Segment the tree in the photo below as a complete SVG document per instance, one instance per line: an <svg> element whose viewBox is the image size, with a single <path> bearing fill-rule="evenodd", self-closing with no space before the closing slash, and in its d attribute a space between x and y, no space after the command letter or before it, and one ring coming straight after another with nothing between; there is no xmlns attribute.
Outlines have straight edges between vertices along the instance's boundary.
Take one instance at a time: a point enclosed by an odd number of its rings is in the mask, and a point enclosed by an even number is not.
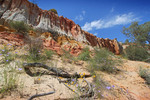
<svg viewBox="0 0 150 100"><path fill-rule="evenodd" d="M125 44L129 44L129 39L126 39L125 42Z"/></svg>
<svg viewBox="0 0 150 100"><path fill-rule="evenodd" d="M56 9L51 9L48 11L55 12L53 13L58 14Z"/></svg>
<svg viewBox="0 0 150 100"><path fill-rule="evenodd" d="M130 26L127 28L123 27L123 29L122 33L129 37L131 40L131 41L141 44L146 44L144 43L149 42L150 45L150 22L147 22L143 24L139 25L138 22L132 22Z"/></svg>

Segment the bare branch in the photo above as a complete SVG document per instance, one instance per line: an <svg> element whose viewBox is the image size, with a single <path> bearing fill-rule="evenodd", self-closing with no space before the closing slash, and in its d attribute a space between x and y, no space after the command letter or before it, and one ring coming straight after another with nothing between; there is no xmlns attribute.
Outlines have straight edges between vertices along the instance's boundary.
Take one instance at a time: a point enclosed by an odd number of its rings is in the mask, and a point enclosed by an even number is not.
<svg viewBox="0 0 150 100"><path fill-rule="evenodd" d="M43 96L48 95L55 93L55 89L53 88L54 91L46 93L36 94L30 97L28 100L32 100L34 98ZM50 88L52 87L48 85Z"/></svg>

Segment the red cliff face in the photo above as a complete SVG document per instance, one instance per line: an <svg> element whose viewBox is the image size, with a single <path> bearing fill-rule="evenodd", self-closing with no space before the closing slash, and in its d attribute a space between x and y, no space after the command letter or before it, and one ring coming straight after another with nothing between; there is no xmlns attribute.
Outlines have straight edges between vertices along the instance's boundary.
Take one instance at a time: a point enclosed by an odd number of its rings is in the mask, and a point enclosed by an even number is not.
<svg viewBox="0 0 150 100"><path fill-rule="evenodd" d="M11 44L17 46L23 46L24 44L23 38L25 38L21 35L17 34L13 34L6 32L0 32L0 44Z"/></svg>
<svg viewBox="0 0 150 100"><path fill-rule="evenodd" d="M85 31L82 31L85 35L88 42L91 46L97 46L98 43L97 38L97 37L90 33Z"/></svg>
<svg viewBox="0 0 150 100"><path fill-rule="evenodd" d="M6 21L6 20L23 21L31 25L35 28L39 28L43 30L44 31L56 31L60 34L64 34L68 36L73 37L75 40L80 41L86 41L86 39L83 33L82 32L81 27L73 22L72 20L65 18L62 16L59 17L58 15L50 11L40 9L38 6L32 3L31 3L27 0L3 0L1 1L0 2L0 17L1 21L2 19Z"/></svg>
<svg viewBox="0 0 150 100"><path fill-rule="evenodd" d="M116 39L112 40L108 39L109 38L104 39L102 38L98 38L92 34L89 33L85 31L82 32L85 34L86 38L91 46L103 47L107 48L112 52L118 55L119 53L120 55L121 50L122 50L120 45L117 41Z"/></svg>
<svg viewBox="0 0 150 100"><path fill-rule="evenodd" d="M38 6L32 3L27 0L1 0L0 3L0 24L6 24L4 23L8 21L6 20L23 21L27 23L33 27L33 28L40 29L43 31L58 32L56 33L61 34L72 38L77 41L90 44L90 45L95 46L102 47L106 47L111 51L117 54L121 53L120 52L119 45L117 41L115 40L107 40L98 38L95 36L87 32L82 30L80 26L76 24L71 20L62 16L58 16L58 15L52 12L45 10L40 9Z"/></svg>

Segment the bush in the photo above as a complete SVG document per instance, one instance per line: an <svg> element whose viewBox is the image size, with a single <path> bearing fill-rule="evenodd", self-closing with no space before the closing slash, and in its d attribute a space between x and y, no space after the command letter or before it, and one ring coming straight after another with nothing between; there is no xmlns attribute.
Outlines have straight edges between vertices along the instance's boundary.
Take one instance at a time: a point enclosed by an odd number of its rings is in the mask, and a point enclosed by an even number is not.
<svg viewBox="0 0 150 100"><path fill-rule="evenodd" d="M2 49L0 49L0 55L2 55L2 62L1 63L9 64L9 63L15 59L13 54L10 53L11 49L4 45L4 48Z"/></svg>
<svg viewBox="0 0 150 100"><path fill-rule="evenodd" d="M145 48L141 46L142 47L139 46L131 45L124 50L124 54L122 54L130 60L141 61L142 61L148 58L149 56L149 54Z"/></svg>
<svg viewBox="0 0 150 100"><path fill-rule="evenodd" d="M50 50L45 50L45 53L48 59L51 59L54 53L54 51Z"/></svg>
<svg viewBox="0 0 150 100"><path fill-rule="evenodd" d="M2 94L10 92L12 90L13 90L17 88L17 84L18 76L15 72L16 70L10 66L5 66L5 67L2 73L1 74L2 78L0 82L2 85L0 90L0 94Z"/></svg>
<svg viewBox="0 0 150 100"><path fill-rule="evenodd" d="M111 93L115 91L112 91L113 89L109 83L105 81L104 80L100 74L97 74L93 81L95 86L95 93L98 97L98 98L102 99L106 98L103 96L106 91L107 93L108 94L113 94ZM107 90L107 88L108 88L108 89Z"/></svg>
<svg viewBox="0 0 150 100"><path fill-rule="evenodd" d="M41 54L42 44L42 40L39 38L28 38L28 42L27 42L29 46L29 55L27 55L27 60L32 62L36 62L43 61L47 58L45 56Z"/></svg>
<svg viewBox="0 0 150 100"><path fill-rule="evenodd" d="M129 40L127 38L125 41L125 44L129 44Z"/></svg>
<svg viewBox="0 0 150 100"><path fill-rule="evenodd" d="M70 50L66 51L68 50L63 49L63 52L62 57L65 59L69 59L73 57L70 53Z"/></svg>
<svg viewBox="0 0 150 100"><path fill-rule="evenodd" d="M91 57L90 58L90 53L89 48L84 48L82 51L82 52L78 57L79 60L88 61Z"/></svg>
<svg viewBox="0 0 150 100"><path fill-rule="evenodd" d="M96 49L95 52L95 57L94 55L93 59L90 60L90 69L93 73L93 71L98 71L99 70L104 71L108 73L117 73L115 72L120 71L116 68L116 64L117 66L119 64L121 60L117 60L119 59L115 57L113 53L103 48L101 49Z"/></svg>
<svg viewBox="0 0 150 100"><path fill-rule="evenodd" d="M144 69L140 68L139 72L140 78L141 76L144 80L145 79L146 82L149 86L150 84L150 70L146 69Z"/></svg>
<svg viewBox="0 0 150 100"><path fill-rule="evenodd" d="M55 12L53 13L58 14L56 9L51 9L48 11Z"/></svg>
<svg viewBox="0 0 150 100"><path fill-rule="evenodd" d="M66 61L70 63L73 63L77 61L77 57L74 57L74 56L70 54L70 50L67 50L63 49L63 53L61 59L62 57L63 62L67 62Z"/></svg>
<svg viewBox="0 0 150 100"><path fill-rule="evenodd" d="M12 21L10 22L10 26L16 30L18 32L23 34L24 36L25 34L26 33L30 30L30 27L22 21L14 21L16 22Z"/></svg>

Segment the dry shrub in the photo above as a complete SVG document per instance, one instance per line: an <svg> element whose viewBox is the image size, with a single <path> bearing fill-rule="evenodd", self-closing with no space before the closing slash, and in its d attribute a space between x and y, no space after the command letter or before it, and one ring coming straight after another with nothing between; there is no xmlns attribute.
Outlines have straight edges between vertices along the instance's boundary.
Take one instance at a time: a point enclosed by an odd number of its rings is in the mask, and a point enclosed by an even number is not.
<svg viewBox="0 0 150 100"><path fill-rule="evenodd" d="M43 47L43 42L41 38L40 37L34 38L30 37L26 37L26 42L28 45L29 49L27 50L29 50L29 54L27 58L29 61L37 62L45 60L45 56L44 56L40 53L43 51L41 51Z"/></svg>

